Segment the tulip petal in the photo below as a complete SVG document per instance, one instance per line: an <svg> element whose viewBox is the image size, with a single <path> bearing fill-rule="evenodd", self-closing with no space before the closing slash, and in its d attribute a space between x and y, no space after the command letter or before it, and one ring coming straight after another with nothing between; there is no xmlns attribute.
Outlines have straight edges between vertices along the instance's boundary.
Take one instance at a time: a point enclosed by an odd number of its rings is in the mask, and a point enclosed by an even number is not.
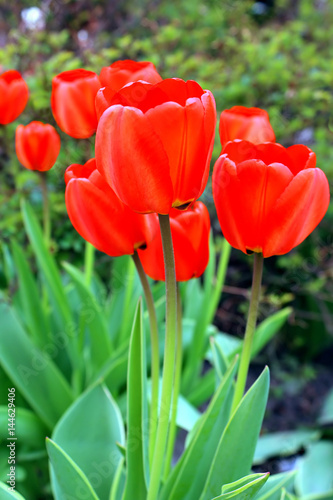
<svg viewBox="0 0 333 500"><path fill-rule="evenodd" d="M324 173L318 168L309 168L300 172L294 178L278 200L272 210L267 220L267 233L264 245L264 257L268 257L272 255L279 255L287 253L294 247L302 242L314 229L319 223L326 213L329 203L329 187L327 179Z"/></svg>
<svg viewBox="0 0 333 500"><path fill-rule="evenodd" d="M316 164L316 156L314 152L305 145L298 144L287 148L288 155L292 162L288 165L293 174L297 175L301 170L309 168L315 168Z"/></svg>
<svg viewBox="0 0 333 500"><path fill-rule="evenodd" d="M172 204L173 189L169 172L169 161L161 141L146 116L138 109L114 105L107 109L101 117L96 134L96 160L98 169L121 200L133 210L142 213L155 212L168 215Z"/></svg>

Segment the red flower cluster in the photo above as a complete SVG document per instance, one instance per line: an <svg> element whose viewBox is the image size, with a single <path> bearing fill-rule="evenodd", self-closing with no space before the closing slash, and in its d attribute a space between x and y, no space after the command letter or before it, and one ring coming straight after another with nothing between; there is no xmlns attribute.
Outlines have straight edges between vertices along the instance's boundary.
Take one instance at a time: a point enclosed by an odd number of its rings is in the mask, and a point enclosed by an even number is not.
<svg viewBox="0 0 333 500"><path fill-rule="evenodd" d="M169 214L174 244L177 280L181 281L200 276L208 263L208 242L210 227L208 212L202 202L196 202L203 192L207 182L215 132L216 114L214 98L209 91L205 91L194 81L185 82L174 78L163 81L152 64L121 61L102 69L100 76L83 70L63 73L54 79L52 101L53 112L62 129L74 136L81 137L91 135L96 130L96 161L88 162L85 166L73 165L66 172L66 203L71 220L80 234L95 246L109 255L131 254L137 250L146 273L154 279L164 279L163 256L157 214ZM244 251L262 252L265 257L288 252L306 238L324 216L329 202L328 182L323 172L315 166L315 154L302 144L285 149L275 142L275 135L265 110L237 106L221 113L219 128L222 152L214 167L213 180L213 194L223 234L233 246ZM82 108L82 97L86 91L87 97ZM68 112L79 108L80 112Z"/></svg>

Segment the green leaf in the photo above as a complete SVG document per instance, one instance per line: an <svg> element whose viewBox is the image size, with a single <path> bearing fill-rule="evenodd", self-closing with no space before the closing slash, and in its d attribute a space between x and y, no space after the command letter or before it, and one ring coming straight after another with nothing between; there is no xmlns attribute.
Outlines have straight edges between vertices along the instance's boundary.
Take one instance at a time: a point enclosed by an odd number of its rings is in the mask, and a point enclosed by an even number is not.
<svg viewBox="0 0 333 500"><path fill-rule="evenodd" d="M56 500L73 500L79 498L84 498L87 500L99 500L91 484L85 474L71 458L61 447L51 440L47 438L46 443L48 453L51 461L53 478L58 482L54 492Z"/></svg>
<svg viewBox="0 0 333 500"><path fill-rule="evenodd" d="M148 470L147 463L147 451L146 446L148 435L148 431L146 427L147 421L147 414L146 367L145 337L143 332L142 321L142 303L140 299L137 308L132 329L129 353L127 392L127 430L126 465L127 472L126 477L125 490L123 496L123 500L131 500L134 498L138 500L146 500L147 490L145 476L145 471Z"/></svg>
<svg viewBox="0 0 333 500"><path fill-rule="evenodd" d="M48 336L48 328L46 316L44 314L37 285L28 265L26 258L21 248L14 242L12 244L12 251L15 264L17 271L19 283L19 287L18 291L23 310L24 317L23 319L28 327L29 331L37 346L41 347L46 343Z"/></svg>
<svg viewBox="0 0 333 500"><path fill-rule="evenodd" d="M223 433L218 445L207 479L204 490L199 500L208 500L212 497L218 495L221 490L221 486L234 481L248 474L251 468L253 458L267 402L269 386L269 372L267 367L245 395L236 409Z"/></svg>
<svg viewBox="0 0 333 500"><path fill-rule="evenodd" d="M194 406L190 404L186 398L180 394L178 398L176 422L177 426L188 431L190 431L200 418L201 414Z"/></svg>
<svg viewBox="0 0 333 500"><path fill-rule="evenodd" d="M197 424L196 431L181 458L171 473L162 491L161 499L164 500L188 500L197 499L204 486L220 437L228 423L233 394L232 385L236 363L236 359L228 370L206 411Z"/></svg>
<svg viewBox="0 0 333 500"><path fill-rule="evenodd" d="M124 430L119 410L110 393L104 385L98 384L81 395L63 416L55 428L52 438L69 456L83 472L91 482L94 489L101 500L108 499L110 488L118 465L122 457L116 443L124 444Z"/></svg>
<svg viewBox="0 0 333 500"><path fill-rule="evenodd" d="M227 484L222 487L222 494L211 500L250 500L254 497L267 481L269 476L269 472L265 474L252 474L232 483Z"/></svg>
<svg viewBox="0 0 333 500"><path fill-rule="evenodd" d="M55 300L54 301L61 311L63 318L67 321L71 322L71 314L67 304L66 298L60 276L54 260L45 245L44 239L39 225L31 207L27 202L23 201L22 206L23 219L30 242L33 248L40 268L44 275L47 284L51 294Z"/></svg>
<svg viewBox="0 0 333 500"><path fill-rule="evenodd" d="M46 352L36 348L22 327L12 310L5 304L0 304L1 327L0 332L0 362L8 375L47 427L52 429L60 417L73 401L73 395L68 383Z"/></svg>
<svg viewBox="0 0 333 500"><path fill-rule="evenodd" d="M25 445L31 448L38 449L43 448L46 434L46 428L39 418L31 411L25 408L19 407L15 407L16 431L16 435L17 439L21 445ZM0 406L0 440L8 438L7 424L8 422L8 406Z"/></svg>
<svg viewBox="0 0 333 500"><path fill-rule="evenodd" d="M108 331L105 319L95 298L89 287L86 284L84 274L68 263L63 263L63 266L74 282L81 299L85 307L85 310L89 312L89 317L85 317L85 323L90 334L89 338L90 344L91 361L95 370L100 369L103 364L109 360L112 352L111 340Z"/></svg>
<svg viewBox="0 0 333 500"><path fill-rule="evenodd" d="M263 487L259 494L256 496L256 500L280 500L282 488L290 488L293 484L296 472L292 470L292 472L277 474L269 477L268 481Z"/></svg>
<svg viewBox="0 0 333 500"><path fill-rule="evenodd" d="M8 483L7 485L2 482L0 482L0 494L1 500L25 500L23 496L19 494L16 490L12 491L9 491L9 487Z"/></svg>
<svg viewBox="0 0 333 500"><path fill-rule="evenodd" d="M328 394L326 398L322 409L318 421L321 424L328 424L333 423L333 388Z"/></svg>
<svg viewBox="0 0 333 500"><path fill-rule="evenodd" d="M212 336L210 343L213 361L217 377L219 383L222 379L227 369L228 365L228 361L225 356L220 346L215 340Z"/></svg>
<svg viewBox="0 0 333 500"><path fill-rule="evenodd" d="M306 454L298 459L297 462L298 473L295 482L295 488L298 495L301 496L324 493L333 493L333 443L328 441L320 441L308 447Z"/></svg>
<svg viewBox="0 0 333 500"><path fill-rule="evenodd" d="M313 441L319 439L320 433L316 431L296 430L294 431L278 432L273 434L269 434L259 437L253 462L255 464L259 464L265 462L267 459L278 456L287 456L296 453L301 448L306 446Z"/></svg>
<svg viewBox="0 0 333 500"><path fill-rule="evenodd" d="M285 322L286 322L292 311L292 307L287 307L270 316L263 321L256 329L253 342L251 355L253 359L263 348L281 329Z"/></svg>
<svg viewBox="0 0 333 500"><path fill-rule="evenodd" d="M122 500L123 492L124 490L126 477L124 469L124 464L125 460L123 458L119 463L114 478L111 488L109 499L110 500Z"/></svg>

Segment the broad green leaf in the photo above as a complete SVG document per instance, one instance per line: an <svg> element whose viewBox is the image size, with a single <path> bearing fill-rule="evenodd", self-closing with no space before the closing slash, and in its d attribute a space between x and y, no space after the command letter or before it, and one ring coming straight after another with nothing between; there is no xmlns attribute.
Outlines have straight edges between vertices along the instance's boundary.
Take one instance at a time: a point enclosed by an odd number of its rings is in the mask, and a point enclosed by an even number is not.
<svg viewBox="0 0 333 500"><path fill-rule="evenodd" d="M211 500L250 500L255 497L259 490L261 489L268 479L269 475L268 473L264 474L252 474L232 483L227 484L222 487L222 494Z"/></svg>
<svg viewBox="0 0 333 500"><path fill-rule="evenodd" d="M57 485L54 491L56 500L75 500L79 498L83 498L87 500L99 500L99 499L87 477L84 473L72 459L61 447L51 440L47 439L46 444L52 468L53 478L57 481Z"/></svg>
<svg viewBox="0 0 333 500"><path fill-rule="evenodd" d="M36 348L22 327L12 310L5 304L0 304L1 325L0 330L0 362L8 375L47 427L52 429L60 417L73 401L73 394L66 380L46 352Z"/></svg>
<svg viewBox="0 0 333 500"><path fill-rule="evenodd" d="M148 435L148 429L146 428L147 418L146 363L145 340L142 323L142 303L140 299L138 304L134 320L130 342L127 387L127 430L126 463L126 475L125 490L123 496L123 500L131 500L134 498L138 500L146 500L147 488L145 478L145 472L148 468L147 465L147 450L146 446Z"/></svg>
<svg viewBox="0 0 333 500"><path fill-rule="evenodd" d="M295 430L296 431L276 432L278 433L264 435L259 437L253 462L255 464L259 464L264 462L271 457L282 456L287 456L296 453L301 448L306 446L313 441L319 439L320 433L317 431Z"/></svg>
<svg viewBox="0 0 333 500"><path fill-rule="evenodd" d="M318 421L321 424L326 424L333 423L333 388L328 394L326 398L322 409Z"/></svg>
<svg viewBox="0 0 333 500"><path fill-rule="evenodd" d="M176 422L177 426L189 432L197 422L201 415L199 411L192 405L187 401L187 399L180 394L178 398Z"/></svg>
<svg viewBox="0 0 333 500"><path fill-rule="evenodd" d="M90 334L89 337L91 358L92 364L95 370L100 369L110 358L112 352L111 345L111 341L106 324L105 319L90 289L87 285L83 273L68 263L63 263L63 266L74 282L85 308L88 314L84 320Z"/></svg>
<svg viewBox="0 0 333 500"><path fill-rule="evenodd" d="M215 370L211 369L201 377L197 380L196 387L193 388L187 398L187 399L194 407L198 407L209 399L214 393L216 386L216 379Z"/></svg>
<svg viewBox="0 0 333 500"><path fill-rule="evenodd" d="M99 384L94 386L81 395L62 417L55 428L52 438L72 459L88 478L101 500L107 500L116 469L122 457L116 443L124 444L124 430L119 410L110 393L104 385Z"/></svg>
<svg viewBox="0 0 333 500"><path fill-rule="evenodd" d="M115 350L109 360L94 377L93 382L97 382L98 380L103 379L106 385L112 393L112 394L116 395L119 389L126 384L126 378L128 362L128 347L127 343L121 346Z"/></svg>
<svg viewBox="0 0 333 500"><path fill-rule="evenodd" d="M38 347L42 347L48 340L48 328L46 316L44 314L37 285L28 265L26 258L21 248L13 241L12 248L13 256L18 275L19 285L18 293L19 293L24 315L23 319L25 322L33 339Z"/></svg>
<svg viewBox="0 0 333 500"><path fill-rule="evenodd" d="M287 489L291 488L294 482L296 471L291 472L283 473L270 476L268 480L261 490L254 499L258 500L280 500L282 489L283 488Z"/></svg>
<svg viewBox="0 0 333 500"><path fill-rule="evenodd" d="M196 430L188 446L184 452L180 460L171 473L162 491L161 500L176 500L180 498L184 500L198 499L204 485L221 436L228 422L233 394L232 383L235 370L236 360L228 370L206 411L196 426Z"/></svg>
<svg viewBox="0 0 333 500"><path fill-rule="evenodd" d="M269 372L267 367L245 395L236 409L228 423L218 444L216 452L200 500L207 500L219 494L223 485L234 481L246 475L250 472L256 445L265 411L268 396L269 384Z"/></svg>
<svg viewBox="0 0 333 500"><path fill-rule="evenodd" d="M24 497L15 490L13 491L9 490L9 485L4 483L0 482L0 496L1 500L25 500Z"/></svg>
<svg viewBox="0 0 333 500"><path fill-rule="evenodd" d="M222 380L223 376L227 369L228 365L228 361L225 356L219 344L217 343L216 342L214 338L211 338L211 342L210 343L213 361L213 362L215 369L218 382L218 383Z"/></svg>
<svg viewBox="0 0 333 500"><path fill-rule="evenodd" d="M67 304L66 297L59 273L54 260L45 245L41 229L30 205L25 200L22 204L22 210L25 227L31 244L33 248L40 268L45 278L49 290L53 300L52 301L61 312L63 319L67 322L71 322L72 319L70 310Z"/></svg>
<svg viewBox="0 0 333 500"><path fill-rule="evenodd" d="M263 321L261 323L256 329L253 342L252 349L252 358L254 358L263 348L281 329L285 322L286 322L292 311L292 307L287 307L270 316Z"/></svg>
<svg viewBox="0 0 333 500"><path fill-rule="evenodd" d="M298 473L295 482L295 487L297 494L301 496L324 493L333 492L333 443L329 441L319 441L309 446L305 455L299 458L297 462Z"/></svg>
<svg viewBox="0 0 333 500"><path fill-rule="evenodd" d="M45 438L47 431L44 425L38 417L31 411L25 408L20 407L16 407L15 417L16 425L16 429L15 434L20 445L24 445L37 449L44 447ZM8 438L8 406L0 406L0 440Z"/></svg>

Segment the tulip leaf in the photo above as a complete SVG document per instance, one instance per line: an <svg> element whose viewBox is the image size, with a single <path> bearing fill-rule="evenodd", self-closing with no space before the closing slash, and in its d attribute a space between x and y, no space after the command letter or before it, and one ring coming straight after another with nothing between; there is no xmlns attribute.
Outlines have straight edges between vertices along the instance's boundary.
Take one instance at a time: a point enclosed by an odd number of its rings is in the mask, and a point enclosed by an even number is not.
<svg viewBox="0 0 333 500"><path fill-rule="evenodd" d="M293 472L282 473L270 476L268 480L260 492L256 497L256 500L280 500L282 488L289 488L293 485L295 477L296 471L291 471Z"/></svg>
<svg viewBox="0 0 333 500"><path fill-rule="evenodd" d="M50 439L47 438L46 444L52 468L51 467L53 481L56 481L56 486L54 489L55 499L58 500L84 498L88 500L100 500L93 488L87 477L80 468L62 448Z"/></svg>
<svg viewBox="0 0 333 500"><path fill-rule="evenodd" d="M320 438L320 434L318 431L300 430L280 432L271 434L267 434L259 437L253 462L255 464L259 464L265 462L267 459L278 456L286 456L294 454L298 452L300 448L307 446L311 442Z"/></svg>
<svg viewBox="0 0 333 500"><path fill-rule="evenodd" d="M255 497L259 490L261 489L268 479L269 475L268 473L264 474L252 474L241 479L223 486L221 495L216 497L211 500L250 500Z"/></svg>
<svg viewBox="0 0 333 500"><path fill-rule="evenodd" d="M127 388L127 427L126 466L126 479L123 500L131 500L134 498L138 500L146 500L147 490L145 476L148 472L148 460L146 443L148 435L148 429L145 427L147 422L147 409L146 404L147 400L146 377L146 350L145 338L142 325L142 303L140 299L137 308L131 334L129 354Z"/></svg>
<svg viewBox="0 0 333 500"><path fill-rule="evenodd" d="M318 422L321 424L333 424L333 388L328 394L328 395L325 400L324 404L322 408Z"/></svg>
<svg viewBox="0 0 333 500"><path fill-rule="evenodd" d="M77 465L90 480L97 494L102 500L107 499L116 469L122 457L116 443L124 444L124 431L121 416L118 408L107 388L101 383L90 388L78 398L62 417L55 428L52 438ZM54 483L56 488L57 479Z"/></svg>
<svg viewBox="0 0 333 500"><path fill-rule="evenodd" d="M298 473L295 482L295 489L299 496L302 496L316 494L321 494L329 492L333 494L333 443L329 441L322 441L324 440L311 444L308 448L306 454L299 458L297 462Z"/></svg>
<svg viewBox="0 0 333 500"><path fill-rule="evenodd" d="M41 420L30 410L16 406L15 410L16 428L15 434L20 444L25 445L30 448L39 449L43 448L47 430ZM7 425L8 421L8 406L0 406L0 441L6 439L8 435Z"/></svg>
<svg viewBox="0 0 333 500"><path fill-rule="evenodd" d="M8 375L34 410L47 427L52 429L60 417L73 401L73 395L70 386L60 371L50 358L47 353L35 347L31 340L21 325L11 308L5 304L0 304L1 327L0 332L0 362Z"/></svg>
<svg viewBox="0 0 333 500"><path fill-rule="evenodd" d="M50 299L54 312L53 316L56 323L56 327L63 337L63 342L67 345L72 357L75 358L73 340L69 335L73 320L59 272L54 259L48 250L45 244L41 229L31 207L27 202L23 201L22 206L22 211L24 223L28 236L36 257L38 265L43 275Z"/></svg>
<svg viewBox="0 0 333 500"><path fill-rule="evenodd" d="M111 339L109 335L105 319L90 289L86 284L84 275L77 269L68 263L63 263L63 266L74 282L84 307L85 317L85 323L87 326L90 334L89 338L90 344L91 361L95 371L101 367L110 357L112 352L111 347Z"/></svg>
<svg viewBox="0 0 333 500"><path fill-rule="evenodd" d="M223 376L227 369L228 365L228 361L225 356L220 346L215 340L212 336L211 341L211 343L210 341L214 368L215 366L216 375L218 383L222 380Z"/></svg>
<svg viewBox="0 0 333 500"><path fill-rule="evenodd" d="M231 417L220 439L200 500L207 500L219 494L223 485L234 481L242 477L250 472L251 467L256 445L265 411L268 396L269 384L269 372L267 367L245 395Z"/></svg>
<svg viewBox="0 0 333 500"><path fill-rule="evenodd" d="M263 321L261 323L256 329L254 337L252 348L252 353L251 355L253 359L276 334L280 331L285 322L286 322L292 311L292 307L287 307L271 315Z"/></svg>
<svg viewBox="0 0 333 500"><path fill-rule="evenodd" d="M197 424L194 433L188 446L184 452L180 460L171 473L162 491L161 500L176 500L180 498L183 500L190 500L197 499L204 486L220 437L228 423L233 393L232 383L235 371L236 361L230 366L219 387L213 397L206 411Z"/></svg>
<svg viewBox="0 0 333 500"><path fill-rule="evenodd" d="M119 463L114 478L111 488L110 494L109 496L109 500L122 500L126 477L124 469L124 461L125 463L124 457Z"/></svg>
<svg viewBox="0 0 333 500"><path fill-rule="evenodd" d="M41 306L40 295L36 282L29 267L25 256L21 248L14 242L12 244L12 249L13 257L17 271L19 284L18 291L23 310L23 319L33 339L37 346L42 347L47 340L48 329L46 316L44 314Z"/></svg>
<svg viewBox="0 0 333 500"><path fill-rule="evenodd" d="M24 497L15 490L9 490L9 485L2 482L0 482L0 494L1 500L25 500Z"/></svg>

